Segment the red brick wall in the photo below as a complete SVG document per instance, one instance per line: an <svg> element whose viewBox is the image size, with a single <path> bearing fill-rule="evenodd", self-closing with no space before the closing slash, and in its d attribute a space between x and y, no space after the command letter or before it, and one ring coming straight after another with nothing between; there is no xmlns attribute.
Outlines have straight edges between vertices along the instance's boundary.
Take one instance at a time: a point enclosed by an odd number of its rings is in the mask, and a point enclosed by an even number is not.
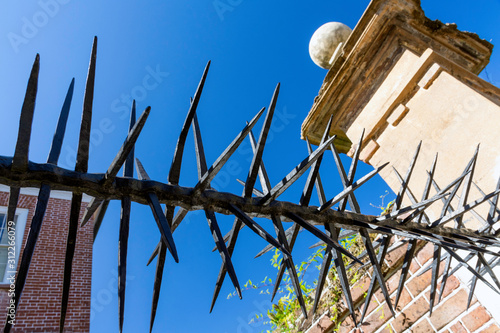
<svg viewBox="0 0 500 333"><path fill-rule="evenodd" d="M359 327L355 328L351 317L346 317L342 322L338 331L342 333L355 332L372 333L370 332L391 333L410 332L417 333L432 332L455 333L500 333L500 327L483 306L474 298L469 309L466 308L469 291L468 287L460 283L459 279L454 276L449 277L444 290L441 302L434 306L432 316L429 315L429 305L431 274L431 270L419 276L420 273L432 257L433 245L429 243L419 251L410 268L410 277L407 281L397 308L395 310L397 316L393 318L380 290L375 293L363 323ZM357 311L357 318L360 318L360 311L364 306L363 297L370 284L370 276L366 276L350 288L354 302L361 306ZM318 333L333 332L337 325L331 321L327 312L313 323L306 333ZM389 254L387 264L396 266L400 263L406 251L406 245ZM387 286L393 302L400 278L400 269L395 274L387 280ZM438 284L436 302L439 297L440 284ZM442 274L445 262L442 262L440 269Z"/></svg>
<svg viewBox="0 0 500 333"><path fill-rule="evenodd" d="M66 243L70 205L70 200L56 199L51 197L31 264L26 284L17 310L15 325L12 331L16 333L39 332L59 332L60 305L61 301ZM65 332L89 332L90 318L92 259L92 223L88 223L84 228L79 228L78 232L76 250L73 262L72 281L65 327ZM23 241L25 243L32 217L34 213L36 202L36 196L21 195L18 207L29 209ZM7 289L0 289L0 309L6 308L8 300ZM7 206L8 200L8 194L0 191L0 206ZM82 216L86 204L84 204L80 216ZM6 320L2 317L2 326ZM0 316L5 316L3 312L0 312Z"/></svg>

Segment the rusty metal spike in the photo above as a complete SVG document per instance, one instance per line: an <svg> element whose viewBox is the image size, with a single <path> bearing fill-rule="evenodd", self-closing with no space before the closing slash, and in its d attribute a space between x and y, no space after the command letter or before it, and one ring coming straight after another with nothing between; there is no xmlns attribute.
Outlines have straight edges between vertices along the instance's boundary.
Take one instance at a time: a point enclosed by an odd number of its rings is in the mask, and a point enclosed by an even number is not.
<svg viewBox="0 0 500 333"><path fill-rule="evenodd" d="M376 168L366 175L359 180L350 185L341 192L336 196L325 203L318 208L318 211L321 212L325 210L330 208L352 193L355 190L381 171L385 167L390 163L386 163L381 166Z"/></svg>
<svg viewBox="0 0 500 333"><path fill-rule="evenodd" d="M312 165L323 153L333 141L336 138L334 137L328 139L315 150L312 155L310 155L306 158L285 177L265 196L258 203L264 205L274 200L281 194L290 186Z"/></svg>
<svg viewBox="0 0 500 333"><path fill-rule="evenodd" d="M244 128L236 137L233 141L224 151L212 165L199 182L195 185L195 191L201 192L208 187L210 183L220 170L230 157L236 150L263 113L266 108L262 108L252 120Z"/></svg>
<svg viewBox="0 0 500 333"><path fill-rule="evenodd" d="M175 245L173 239L171 230L166 218L162 211L158 198L156 194L152 192L148 192L146 198L151 209L159 229L162 236L162 240L164 241L176 262L179 261ZM136 167L138 175L140 180L148 180L150 179L143 166L139 159L136 158Z"/></svg>
<svg viewBox="0 0 500 333"><path fill-rule="evenodd" d="M11 170L17 172L23 172L27 170L28 166L28 158L30 141L32 129L32 124L35 106L37 92L40 61L40 56L37 54L34 61L28 82L24 101L22 106L19 125L18 134L14 156L12 162Z"/></svg>

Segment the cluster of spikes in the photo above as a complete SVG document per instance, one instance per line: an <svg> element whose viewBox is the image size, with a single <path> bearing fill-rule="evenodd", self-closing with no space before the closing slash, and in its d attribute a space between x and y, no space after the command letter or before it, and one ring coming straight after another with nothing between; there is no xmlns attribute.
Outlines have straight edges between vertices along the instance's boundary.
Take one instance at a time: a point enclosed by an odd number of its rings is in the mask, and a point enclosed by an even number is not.
<svg viewBox="0 0 500 333"><path fill-rule="evenodd" d="M257 141L251 130L264 113L265 107L249 122L211 166L207 166L196 112L210 64L208 62L193 98L178 140L166 183L151 180L140 161L134 158L134 146L150 112L148 106L136 121L135 101L132 106L128 136L105 174L87 173L98 38L94 38L84 97L81 125L75 169L69 170L57 166L73 94L74 78L70 85L60 115L47 162L42 164L29 161L28 154L38 81L39 59L37 54L31 73L21 113L17 142L13 158L0 156L0 182L10 186L7 219L13 221L21 187L39 187L39 195L20 263L15 286L15 304L17 308L27 277L30 264L41 228L51 189L72 191L72 198L66 247L60 321L60 332L64 330L71 280L72 265L78 228L84 225L94 216L94 239L97 234L110 200L121 200L118 271L119 327L122 331L124 316L127 255L131 201L149 205L162 236L148 264L157 256L150 324L152 330L159 298L164 265L168 251L178 263L178 255L172 234L189 211L203 209L213 238L222 260L211 307L211 312L227 273L241 299L241 289L231 260L240 229L246 226L269 243L258 255L277 247L283 258L273 293L274 298L286 269L290 277L304 316L308 315L291 253L299 232L304 229L316 236L326 246L311 316L316 311L332 259L339 278L347 307L356 324L362 323L375 288L380 288L392 313L399 300L418 241L434 243L434 256L431 264L432 274L430 308L434 307L440 262L446 260L441 289L445 286L447 278L462 266L473 274L469 304L478 279L499 294L500 284L492 270L500 261L498 253L489 248L500 246L499 233L494 226L500 219L500 212L497 208L500 181L495 191L482 197L470 203L468 199L477 158L477 150L461 176L441 189L434 179L437 157L430 168L422 199L418 202L408 186L420 148L420 144L404 178L394 169L402 185L391 212L380 217L361 214L354 191L379 172L387 163L355 181L355 175L362 141L361 137L347 174L334 144L335 137L329 137L331 121L327 126L320 144L314 151L308 143L309 155L276 185L271 186L262 158L279 92L279 84L274 92ZM210 183L247 136L250 140L254 153L246 181L241 181L244 187L242 196L212 190ZM343 256L352 260L351 264L372 265L373 273L361 319L357 320ZM404 243L408 244L395 301L392 306L381 266L388 251ZM190 126L193 130L198 170L198 183L193 187L180 187L179 182L184 147ZM329 148L332 152L343 186L342 191L328 201L325 196L319 172L324 152ZM298 204L278 201L278 197L309 169L307 180ZM358 258L339 244L340 240L359 233L366 250ZM233 215L235 219L230 233L222 236L215 213ZM484 226L474 231L464 227L464 215L470 211ZM264 217L272 221L277 237L272 236L254 221L253 217ZM442 215L433 221L425 210L438 200L443 202ZM83 192L93 197L86 209L83 219L79 221ZM483 218L474 209L483 202L491 206L487 217ZM308 205L315 187L319 199L320 207ZM455 250L464 250L469 254L463 259ZM460 204L454 209L450 203L457 197ZM295 222L285 231L282 222ZM494 286L484 278L485 272L491 276ZM405 195L412 205L402 206ZM3 332L10 332L11 326L7 321ZM478 259L474 268L468 263L474 258ZM375 233L380 236L372 241L369 233ZM254 188L258 178L262 191ZM134 178L134 160L139 178ZM451 269L451 259L459 263ZM123 177L116 176L123 166ZM455 222L453 228L444 225ZM430 197L433 187L436 194ZM456 195L461 187L461 196Z"/></svg>

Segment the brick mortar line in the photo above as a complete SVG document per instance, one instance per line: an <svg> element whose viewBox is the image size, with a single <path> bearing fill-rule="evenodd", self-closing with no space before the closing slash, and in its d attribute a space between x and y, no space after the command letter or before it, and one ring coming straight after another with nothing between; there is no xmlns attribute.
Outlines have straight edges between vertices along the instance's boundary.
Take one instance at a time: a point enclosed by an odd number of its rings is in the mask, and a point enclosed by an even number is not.
<svg viewBox="0 0 500 333"><path fill-rule="evenodd" d="M487 328L491 325L496 324L498 327L498 323L492 316L491 319L476 330L471 333L478 333Z"/></svg>
<svg viewBox="0 0 500 333"><path fill-rule="evenodd" d="M464 317L476 309L480 306L482 306L479 301L476 301L476 303L472 304L470 308L465 310L445 326L444 326L440 332L444 332L452 326L458 322L460 322L466 330L466 331L470 333L470 331L461 320ZM462 287L463 288L456 288L459 289L467 289Z"/></svg>

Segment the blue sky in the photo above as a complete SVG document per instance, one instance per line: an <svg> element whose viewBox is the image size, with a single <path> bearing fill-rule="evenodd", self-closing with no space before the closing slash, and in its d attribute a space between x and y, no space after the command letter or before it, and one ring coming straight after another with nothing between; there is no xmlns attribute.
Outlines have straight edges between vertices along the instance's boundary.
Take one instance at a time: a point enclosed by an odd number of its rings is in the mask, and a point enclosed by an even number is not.
<svg viewBox="0 0 500 333"><path fill-rule="evenodd" d="M193 95L207 61L213 60L198 110L208 163L211 164L259 109L267 106L277 83L282 82L274 123L264 157L272 184L276 183L307 155L305 144L300 138L300 126L307 114L326 74L310 60L308 52L309 39L318 27L329 21L340 21L353 28L367 6L369 1L336 2L332 1L260 1L238 0L203 1L96 1L46 0L24 3L8 0L2 3L0 26L0 95L2 127L0 155L13 155L18 119L29 72L36 53L41 55L40 79L29 159L38 162L45 162L61 105L72 77L76 78L75 92L66 136L59 164L71 170L74 166L84 87L93 35L98 35L96 86L89 172L105 172L126 136L130 96L137 98L139 112L150 104L152 111L136 147L136 152L152 179L166 181L176 142L189 105L189 97ZM234 289L227 280L212 314L208 312L215 282L221 261L218 254L210 252L213 242L204 215L191 213L174 235L180 258L178 265L168 256L154 332L259 332L264 328L260 323L248 325L249 318L269 308L269 299L253 291L245 292L243 300L224 298ZM155 267L145 265L160 236L149 207L134 204L132 209L131 232L129 247L125 332L146 332L149 326L149 315ZM119 206L117 202L111 204L94 248L92 321L91 332L118 332L116 282ZM500 45L499 19L500 1L425 1L421 4L428 17L458 24L459 29L475 32L485 39ZM270 256L251 259L266 243L246 229L239 238L233 260L241 284L250 279L260 282L267 274L274 279L275 273L269 262ZM219 190L240 194L242 189L234 179L245 179L252 154L246 141L212 185ZM381 180L376 180L359 195L364 213L379 213L370 203L377 205L387 188ZM192 187L196 182L196 164L191 133L186 146L180 184ZM322 172L331 196L341 187L331 158L325 158ZM498 86L500 82L500 54L494 49L490 64L480 76ZM314 239L302 232L294 252L297 262L306 259ZM298 201L303 179L282 195L281 200ZM223 233L230 230L232 217L218 216ZM371 167L362 166L359 175L369 172ZM273 230L269 223L261 221L268 230ZM13 41L14 34L23 38Z"/></svg>

